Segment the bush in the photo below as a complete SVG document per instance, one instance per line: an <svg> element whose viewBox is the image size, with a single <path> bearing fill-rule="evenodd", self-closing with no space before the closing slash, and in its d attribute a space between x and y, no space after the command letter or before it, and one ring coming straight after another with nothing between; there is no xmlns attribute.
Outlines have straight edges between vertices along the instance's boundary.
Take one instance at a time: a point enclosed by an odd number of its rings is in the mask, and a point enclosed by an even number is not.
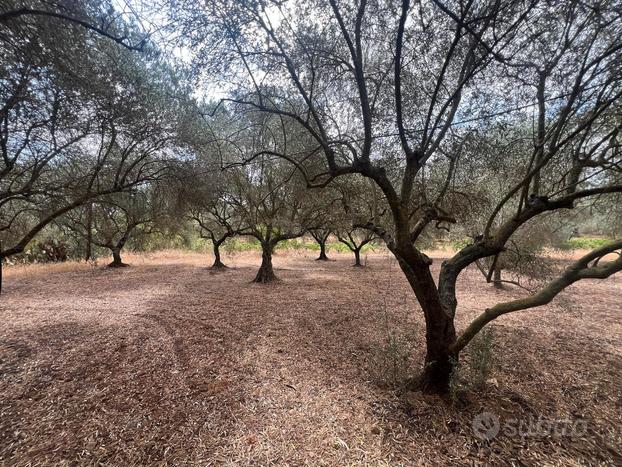
<svg viewBox="0 0 622 467"><path fill-rule="evenodd" d="M304 249L311 250L315 251L320 249L318 242L306 242L301 240L295 239L291 239L289 240L285 240L277 244L275 250L299 250Z"/></svg>
<svg viewBox="0 0 622 467"><path fill-rule="evenodd" d="M465 239L455 240L450 243L451 247L454 251L459 251L466 247L468 245L473 243L473 240L469 238L463 238Z"/></svg>
<svg viewBox="0 0 622 467"><path fill-rule="evenodd" d="M409 380L411 363L410 360L410 346L408 340L392 331L387 334L386 340L376 348L372 355L370 372L373 380L380 386L394 388L401 388L405 386Z"/></svg>
<svg viewBox="0 0 622 467"><path fill-rule="evenodd" d="M14 264L21 263L25 264L36 263L63 262L69 260L69 245L62 240L55 239L47 237L41 241L35 240L31 241L23 252L12 256L11 258L7 258L7 264Z"/></svg>
<svg viewBox="0 0 622 467"><path fill-rule="evenodd" d="M577 237L567 240L561 244L562 249L593 249L601 247L607 244L610 240L605 238L591 237Z"/></svg>
<svg viewBox="0 0 622 467"><path fill-rule="evenodd" d="M476 389L480 389L488 381L494 366L493 348L494 334L494 328L490 326L484 328L481 332L476 335L467 347L464 362L456 362L450 378L449 389L449 396L454 403L459 401L460 392Z"/></svg>
<svg viewBox="0 0 622 467"><path fill-rule="evenodd" d="M234 237L229 239L224 243L223 248L227 253L232 253L250 251L261 251L261 247L260 242L256 239L252 237L244 238L238 237Z"/></svg>

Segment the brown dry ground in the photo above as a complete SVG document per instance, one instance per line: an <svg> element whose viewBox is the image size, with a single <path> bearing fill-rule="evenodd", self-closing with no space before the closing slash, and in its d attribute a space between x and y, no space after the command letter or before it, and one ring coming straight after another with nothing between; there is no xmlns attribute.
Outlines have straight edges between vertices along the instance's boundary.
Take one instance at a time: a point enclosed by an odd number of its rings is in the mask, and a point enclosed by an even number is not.
<svg viewBox="0 0 622 467"><path fill-rule="evenodd" d="M349 255L333 255L336 261L316 263L312 252L276 255L275 264L280 281L271 285L250 284L259 260L255 253L226 258L233 268L221 274L206 270L207 256L176 253L126 257L133 267L118 270L77 264L7 268L0 312L0 465L334 465L621 465L621 329L622 277L577 283L549 306L500 318L495 325L494 351L497 357L492 381L483 388L470 390L456 406L432 396L381 387L377 381L376 356L389 331L409 338L414 369L422 362L423 325L415 301L394 261L384 254L369 255L366 269L352 268ZM503 433L489 443L473 435L471 420L482 411L495 412L504 423L559 419L584 420L585 434L572 437L530 433L520 437ZM459 328L488 305L524 294L518 289L498 291L483 283L478 272L470 269L460 280Z"/></svg>

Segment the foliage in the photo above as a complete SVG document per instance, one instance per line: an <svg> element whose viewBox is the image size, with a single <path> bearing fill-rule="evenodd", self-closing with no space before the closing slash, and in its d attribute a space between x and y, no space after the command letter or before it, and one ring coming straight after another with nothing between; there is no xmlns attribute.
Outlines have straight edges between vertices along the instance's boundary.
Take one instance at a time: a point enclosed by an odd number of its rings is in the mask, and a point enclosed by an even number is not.
<svg viewBox="0 0 622 467"><path fill-rule="evenodd" d="M393 388L403 388L407 383L411 375L411 357L410 343L406 337L391 331L386 335L386 339L378 346L374 348L371 359L370 371L372 378L378 385Z"/></svg>
<svg viewBox="0 0 622 467"><path fill-rule="evenodd" d="M562 243L561 248L566 249L592 249L601 247L612 241L606 238L588 237L575 237L570 239L569 239Z"/></svg>
<svg viewBox="0 0 622 467"><path fill-rule="evenodd" d="M466 349L467 356L464 362L455 362L451 375L449 383L449 395L452 401L456 403L460 401L461 394L465 391L476 390L480 390L490 378L493 371L495 362L494 351L494 327L489 327L482 330L470 343Z"/></svg>

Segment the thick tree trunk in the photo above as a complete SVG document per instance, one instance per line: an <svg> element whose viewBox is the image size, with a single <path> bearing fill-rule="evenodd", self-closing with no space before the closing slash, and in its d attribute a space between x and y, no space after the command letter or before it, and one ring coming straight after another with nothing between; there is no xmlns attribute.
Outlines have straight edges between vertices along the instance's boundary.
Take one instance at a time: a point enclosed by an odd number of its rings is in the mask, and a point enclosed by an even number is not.
<svg viewBox="0 0 622 467"><path fill-rule="evenodd" d="M221 260L220 252L219 250L220 246L222 243L222 241L213 241L213 252L215 259L213 264L210 269L226 269L227 267Z"/></svg>
<svg viewBox="0 0 622 467"><path fill-rule="evenodd" d="M124 267L128 266L128 265L122 262L121 253L121 248L119 247L113 247L111 249L113 257L113 261L107 266L112 267Z"/></svg>
<svg viewBox="0 0 622 467"><path fill-rule="evenodd" d="M493 283L494 287L498 289L502 289L503 288L501 272L501 267L498 265L496 265L494 270L493 273Z"/></svg>
<svg viewBox="0 0 622 467"><path fill-rule="evenodd" d="M326 261L330 260L329 259L327 256L326 251L326 242L324 241L318 241L318 242L320 246L320 254L317 260Z"/></svg>
<svg viewBox="0 0 622 467"><path fill-rule="evenodd" d="M274 273L272 263L272 255L273 245L269 242L262 242L262 261L261 265L253 282L262 283L268 283L277 280L277 278Z"/></svg>
<svg viewBox="0 0 622 467"><path fill-rule="evenodd" d="M0 256L0 295L2 292L3 274L3 268L4 258Z"/></svg>
<svg viewBox="0 0 622 467"><path fill-rule="evenodd" d="M452 371L458 360L458 356L449 351L449 347L455 340L455 332L432 333L426 332L426 342L427 348L424 368L421 379L421 389L425 392L443 394L448 393Z"/></svg>
<svg viewBox="0 0 622 467"><path fill-rule="evenodd" d="M456 340L456 336L453 317L443 306L430 270L431 261L426 257L412 249L404 254L398 254L398 261L412 288L423 311L426 325L426 355L424 368L421 378L418 382L422 391L442 394L448 391L451 374L458 357L451 349Z"/></svg>
<svg viewBox="0 0 622 467"><path fill-rule="evenodd" d="M355 249L353 251L355 258L355 264L352 266L358 267L362 267L360 256L360 249Z"/></svg>

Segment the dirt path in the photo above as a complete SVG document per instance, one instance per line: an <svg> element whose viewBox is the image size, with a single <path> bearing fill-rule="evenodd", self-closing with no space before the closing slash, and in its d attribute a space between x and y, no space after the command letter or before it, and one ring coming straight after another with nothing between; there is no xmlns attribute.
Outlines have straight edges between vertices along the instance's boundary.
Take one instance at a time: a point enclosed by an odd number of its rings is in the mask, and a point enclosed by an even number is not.
<svg viewBox="0 0 622 467"><path fill-rule="evenodd" d="M378 384L380 348L392 332L411 354L414 368L421 360L422 325L412 296L394 262L382 255L370 256L368 269L351 268L348 255L328 263L312 261L311 255L278 255L275 259L280 282L267 286L250 283L259 260L250 254L231 259L232 270L215 274L199 266L210 261L200 257L156 258L123 270L91 268L9 278L0 306L0 314L5 318L0 326L0 465L110 464L117 465L469 465L475 462L574 465L591 462L615 464L620 458L622 327L619 319L622 279L576 285L554 305L498 320L494 349L499 356L494 375L496 383L467 395L464 407L455 408L433 397L400 393ZM499 436L489 444L474 437L470 421L483 410L493 411L505 420L572 417L587 420L587 433L581 438ZM496 291L481 284L476 272L467 272L460 284L461 325L487 305L519 295L520 291Z"/></svg>

